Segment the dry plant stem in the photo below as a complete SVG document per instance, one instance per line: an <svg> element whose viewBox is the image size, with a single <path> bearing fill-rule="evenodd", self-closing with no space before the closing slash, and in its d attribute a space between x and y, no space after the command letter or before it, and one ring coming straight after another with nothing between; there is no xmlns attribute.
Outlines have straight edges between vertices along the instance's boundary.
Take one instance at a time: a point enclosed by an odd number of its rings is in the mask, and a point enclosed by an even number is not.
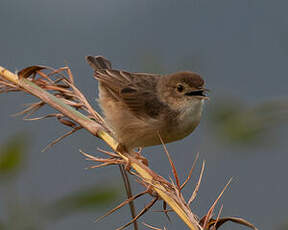
<svg viewBox="0 0 288 230"><path fill-rule="evenodd" d="M192 166L186 179L180 187L181 191L183 189L190 179L192 175L192 171L193 172L196 165L196 163L199 157L199 153L198 152L193 162Z"/></svg>
<svg viewBox="0 0 288 230"><path fill-rule="evenodd" d="M127 227L131 224L133 223L139 218L147 212L155 203L158 199L158 197L155 198L139 212L137 216L129 222L123 226L119 228L115 229L118 230L122 230Z"/></svg>
<svg viewBox="0 0 288 230"><path fill-rule="evenodd" d="M121 203L111 210L106 213L102 216L96 219L96 222L100 221L100 220L109 215L113 213L124 206L128 203L134 200L135 200L140 197L146 194L147 192L147 190L143 191L145 192L137 193L139 194L135 195L130 198L129 198ZM133 218L134 219L136 216Z"/></svg>
<svg viewBox="0 0 288 230"><path fill-rule="evenodd" d="M94 135L97 136L98 131L100 127L96 122L88 118L84 115L73 108L66 104L60 99L49 93L33 83L27 79L21 78L19 81L19 85L30 93L37 97L38 97L43 101L62 113L63 114L79 124L84 128Z"/></svg>
<svg viewBox="0 0 288 230"><path fill-rule="evenodd" d="M241 218L233 217L227 217L219 219L216 223L216 229L225 223L229 221L243 225L248 227L254 230L258 230L254 225L245 220Z"/></svg>
<svg viewBox="0 0 288 230"><path fill-rule="evenodd" d="M162 229L154 227L146 223L142 222L142 224L151 229L156 230L162 230Z"/></svg>
<svg viewBox="0 0 288 230"><path fill-rule="evenodd" d="M158 133L158 136L161 142L163 147L168 159L170 164L172 168L172 171L176 181L177 187L180 191L181 189L180 182L178 176L175 165L174 164L168 151L165 144L164 144L163 140L160 135L160 133Z"/></svg>
<svg viewBox="0 0 288 230"><path fill-rule="evenodd" d="M80 127L76 127L74 128L70 131L61 136L54 140L43 149L42 152L44 152L48 149L50 148L57 143L62 140L66 137L83 128L79 126Z"/></svg>
<svg viewBox="0 0 288 230"><path fill-rule="evenodd" d="M163 202L163 211L169 222L171 223L171 220L168 214L169 210L167 210L167 204L164 200Z"/></svg>
<svg viewBox="0 0 288 230"><path fill-rule="evenodd" d="M188 202L188 204L189 206L196 197L199 190L200 185L204 171L205 167L205 161L203 161L202 166L201 172L197 183L195 188Z"/></svg>
<svg viewBox="0 0 288 230"><path fill-rule="evenodd" d="M215 208L215 207L219 200L222 196L224 192L227 188L231 182L232 180L232 178L231 178L222 190L217 198L212 205L208 211L204 220L203 229L207 229L208 224L213 214L213 212Z"/></svg>
<svg viewBox="0 0 288 230"><path fill-rule="evenodd" d="M122 178L123 178L126 192L128 199L130 199L133 195L131 189L131 187L128 176L123 165L119 165L120 170ZM136 218L136 214L135 207L133 200L132 199L129 203L132 219L134 219ZM133 224L134 226L134 230L138 230L138 224L136 220L135 220Z"/></svg>
<svg viewBox="0 0 288 230"><path fill-rule="evenodd" d="M64 115L74 121L87 130L92 134L99 137L105 141L114 151L117 151L118 143L111 135L106 132L94 121L90 119L70 106L64 103L64 101L58 98L44 90L29 80L24 78L20 78L15 74L0 66L0 75L5 79L15 84L16 86L21 88L39 98L52 107L59 111ZM126 162L130 162L131 167L135 170L144 181L148 181L152 185L151 188L173 209L191 230L195 230L202 229L193 213L183 199L178 199L178 193L175 189L176 187L169 188L169 187L165 185L170 183L160 177L149 168L138 160L134 158L130 155L126 153L117 152Z"/></svg>
<svg viewBox="0 0 288 230"><path fill-rule="evenodd" d="M212 228L212 230L217 230L216 226L220 218L221 213L223 209L223 204L222 204L217 216L217 217L214 224Z"/></svg>

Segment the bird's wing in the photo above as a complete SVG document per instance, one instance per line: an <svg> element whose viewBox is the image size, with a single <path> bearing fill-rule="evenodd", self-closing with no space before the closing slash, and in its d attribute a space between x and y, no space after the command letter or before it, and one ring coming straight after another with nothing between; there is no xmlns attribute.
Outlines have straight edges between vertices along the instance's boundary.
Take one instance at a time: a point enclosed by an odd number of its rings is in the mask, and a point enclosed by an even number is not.
<svg viewBox="0 0 288 230"><path fill-rule="evenodd" d="M149 117L152 118L156 118L159 114L164 105L158 98L156 94L156 86L158 79L161 75L156 75L137 73L128 73L128 72L109 69L99 69L95 71L95 77L101 84L104 89L113 100L120 102L132 112L140 119Z"/></svg>

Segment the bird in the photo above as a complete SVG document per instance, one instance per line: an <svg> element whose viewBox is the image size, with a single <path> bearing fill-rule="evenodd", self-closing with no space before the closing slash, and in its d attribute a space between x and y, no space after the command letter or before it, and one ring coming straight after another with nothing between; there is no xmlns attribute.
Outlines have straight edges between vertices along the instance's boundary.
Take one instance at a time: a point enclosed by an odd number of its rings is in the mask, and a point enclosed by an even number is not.
<svg viewBox="0 0 288 230"><path fill-rule="evenodd" d="M106 123L112 131L113 135L122 147L129 152L133 149L173 142L184 138L194 131L200 122L204 103L209 98L206 94L209 90L205 88L205 82L199 74L189 71L185 71L168 74L132 73L126 71L113 69L110 61L102 56L86 56L87 63L94 69L94 78L98 80L98 101L104 115L104 119Z"/></svg>

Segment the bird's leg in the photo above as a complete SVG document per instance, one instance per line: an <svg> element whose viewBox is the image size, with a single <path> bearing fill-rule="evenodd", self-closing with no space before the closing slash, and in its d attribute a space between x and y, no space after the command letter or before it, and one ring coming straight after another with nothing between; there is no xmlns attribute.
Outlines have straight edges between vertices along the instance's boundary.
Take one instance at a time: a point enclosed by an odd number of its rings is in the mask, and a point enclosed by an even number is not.
<svg viewBox="0 0 288 230"><path fill-rule="evenodd" d="M142 149L141 147L137 150L139 151L128 151L125 145L119 143L116 149L116 151L124 154L127 153L131 155L136 159L141 161L145 166L148 166L148 160L144 157L142 156L141 151L142 153ZM128 157L128 159L125 165L125 170L129 172L130 172L131 168L131 161Z"/></svg>
<svg viewBox="0 0 288 230"><path fill-rule="evenodd" d="M130 199L133 195L131 187L128 176L126 171L128 171L130 174L131 166L131 161L129 157L128 157L125 165L119 165L120 170L122 178L124 183L127 196L128 199ZM130 210L132 218L134 219L137 217L136 214L134 202L134 200L131 200L129 203ZM128 153L126 146L120 143L119 143L116 149L116 151L121 153L125 155L126 154ZM133 221L134 226L134 230L138 230L138 227L137 218L134 223Z"/></svg>
<svg viewBox="0 0 288 230"><path fill-rule="evenodd" d="M140 156L141 154L143 149L144 148L140 147L139 146L138 151L136 151Z"/></svg>
<svg viewBox="0 0 288 230"><path fill-rule="evenodd" d="M146 159L143 155L142 157L142 153L141 155L142 151L143 148L139 147L138 149L139 150L134 152L136 157L136 159L140 160L144 165L148 166L148 162L147 157Z"/></svg>
<svg viewBox="0 0 288 230"><path fill-rule="evenodd" d="M128 151L125 145L124 145L120 143L119 143L116 149L116 151L121 153L125 155L126 153L127 155ZM125 170L129 172L130 174L131 166L131 161L128 157L127 160L127 162L125 164Z"/></svg>

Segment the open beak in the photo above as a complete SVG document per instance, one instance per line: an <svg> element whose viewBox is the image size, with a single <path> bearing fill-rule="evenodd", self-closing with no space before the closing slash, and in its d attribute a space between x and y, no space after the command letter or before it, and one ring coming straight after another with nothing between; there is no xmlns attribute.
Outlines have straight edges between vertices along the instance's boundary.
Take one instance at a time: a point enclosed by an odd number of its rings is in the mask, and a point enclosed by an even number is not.
<svg viewBox="0 0 288 230"><path fill-rule="evenodd" d="M208 92L210 92L210 90L205 88L203 88L201 89L194 90L185 94L185 95L190 96L192 96L197 97L197 98L206 100L210 98L205 94Z"/></svg>
<svg viewBox="0 0 288 230"><path fill-rule="evenodd" d="M209 94L210 90L205 88L203 90L203 96L204 94L203 99L205 100L209 100L209 97L207 95L208 92Z"/></svg>

